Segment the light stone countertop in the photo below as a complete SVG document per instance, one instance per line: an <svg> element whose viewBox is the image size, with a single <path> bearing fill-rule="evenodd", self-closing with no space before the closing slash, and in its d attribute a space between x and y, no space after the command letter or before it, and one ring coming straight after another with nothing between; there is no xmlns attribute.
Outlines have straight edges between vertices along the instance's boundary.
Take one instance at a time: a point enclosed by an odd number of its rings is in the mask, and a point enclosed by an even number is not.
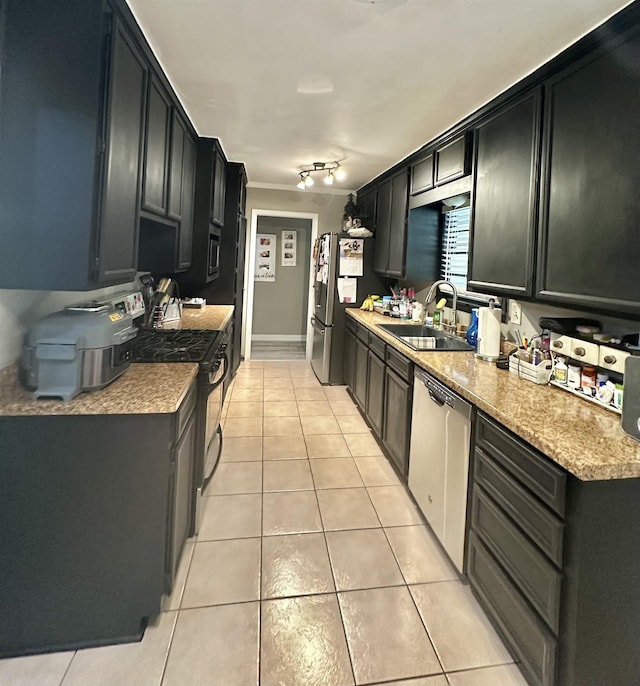
<svg viewBox="0 0 640 686"><path fill-rule="evenodd" d="M400 320L347 307L348 314L411 360L546 455L569 472L584 481L593 481L640 477L640 444L622 431L619 415L577 398L558 388L533 384L508 371L499 369L492 363L479 360L470 352L415 352L376 325L380 323L404 323Z"/></svg>
<svg viewBox="0 0 640 686"><path fill-rule="evenodd" d="M32 394L21 386L18 379L17 364L0 370L0 416L100 415L168 414L176 412L197 374L198 365L194 363L134 363L120 377L101 390L82 393L69 401L50 399L33 399Z"/></svg>
<svg viewBox="0 0 640 686"><path fill-rule="evenodd" d="M202 308L183 308L181 321L169 322L162 328L166 329L170 328L188 330L222 330L226 327L232 316L234 311L234 305L206 305Z"/></svg>

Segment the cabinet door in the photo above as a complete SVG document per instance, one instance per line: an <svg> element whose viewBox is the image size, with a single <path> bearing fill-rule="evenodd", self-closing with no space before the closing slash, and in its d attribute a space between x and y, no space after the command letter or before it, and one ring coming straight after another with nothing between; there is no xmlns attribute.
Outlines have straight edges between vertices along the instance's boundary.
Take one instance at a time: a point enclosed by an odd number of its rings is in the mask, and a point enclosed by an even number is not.
<svg viewBox="0 0 640 686"><path fill-rule="evenodd" d="M392 179L387 179L378 187L377 194L376 230L375 239L374 270L379 273L386 274L389 260L389 245L391 229L392 184Z"/></svg>
<svg viewBox="0 0 640 686"><path fill-rule="evenodd" d="M361 216L362 225L375 233L376 231L377 192L375 188L362 193L358 194L358 206Z"/></svg>
<svg viewBox="0 0 640 686"><path fill-rule="evenodd" d="M104 177L98 246L98 282L103 283L132 281L137 270L138 228L140 200L140 168L144 130L147 70L142 56L134 47L120 22L115 19L111 47L111 61L106 118L106 143Z"/></svg>
<svg viewBox="0 0 640 686"><path fill-rule="evenodd" d="M405 249L408 203L408 171L404 170L392 177L392 190L391 223L389 242L387 272L389 276L401 277L404 273L405 257Z"/></svg>
<svg viewBox="0 0 640 686"><path fill-rule="evenodd" d="M161 85L152 78L149 88L147 111L147 122L142 205L144 209L165 216L167 209L167 179L171 107L169 99Z"/></svg>
<svg viewBox="0 0 640 686"><path fill-rule="evenodd" d="M190 528L193 461L195 445L195 414L192 413L187 425L175 449L174 460L173 482L170 487L172 495L170 511L168 556L168 570L171 587L177 570L184 544Z"/></svg>
<svg viewBox="0 0 640 686"><path fill-rule="evenodd" d="M461 177L469 173L469 140L466 134L463 135L441 147L435 151L435 185L440 185Z"/></svg>
<svg viewBox="0 0 640 686"><path fill-rule="evenodd" d="M194 208L195 173L196 165L196 147L195 143L189 134L185 131L184 138L182 196L182 215L180 225L178 270L190 268L192 259Z"/></svg>
<svg viewBox="0 0 640 686"><path fill-rule="evenodd" d="M182 213L183 191L183 171L186 130L184 125L174 109L172 109L171 140L169 167L168 209L167 213L170 218L180 220Z"/></svg>
<svg viewBox="0 0 640 686"><path fill-rule="evenodd" d="M411 179L410 194L414 195L424 191L429 190L434 187L434 155L431 153L419 162L412 166L411 171Z"/></svg>
<svg viewBox="0 0 640 686"><path fill-rule="evenodd" d="M385 411L384 420L383 442L399 471L406 477L408 470L409 442L413 389L412 385L400 378L397 374L387 367L385 375L384 402Z"/></svg>
<svg viewBox="0 0 640 686"><path fill-rule="evenodd" d="M216 145L213 156L212 162L213 166L212 173L211 213L211 222L219 226L223 226L224 222L225 199L226 181L226 169L224 157Z"/></svg>
<svg viewBox="0 0 640 686"><path fill-rule="evenodd" d="M511 295L532 295L535 241L537 218L537 200L540 134L541 90L537 89L517 102L501 110L476 128L475 180L472 225L472 237L469 286L478 291Z"/></svg>
<svg viewBox="0 0 640 686"><path fill-rule="evenodd" d="M597 50L547 82L545 94L545 132L537 294L544 299L626 313L640 313L640 300L638 220L640 213L640 165L640 137L638 133L638 114L640 108L640 31L636 25L624 41L619 41L615 50Z"/></svg>
<svg viewBox="0 0 640 686"><path fill-rule="evenodd" d="M346 328L345 332L344 355L344 361L343 374L346 385L355 393L355 385L356 343L356 339L354 334Z"/></svg>
<svg viewBox="0 0 640 686"><path fill-rule="evenodd" d="M381 439L383 432L384 402L385 363L370 350L368 356L367 392L366 415L377 436Z"/></svg>
<svg viewBox="0 0 640 686"><path fill-rule="evenodd" d="M367 381L368 363L368 349L366 345L359 340L356 340L355 380L354 387L354 393L356 401L362 410L366 412Z"/></svg>

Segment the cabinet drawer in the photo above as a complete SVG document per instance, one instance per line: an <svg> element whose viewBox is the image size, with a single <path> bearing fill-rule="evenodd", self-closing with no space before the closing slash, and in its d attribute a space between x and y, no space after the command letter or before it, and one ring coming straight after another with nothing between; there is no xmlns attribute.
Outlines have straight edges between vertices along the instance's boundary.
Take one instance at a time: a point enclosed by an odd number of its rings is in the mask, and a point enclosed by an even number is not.
<svg viewBox="0 0 640 686"><path fill-rule="evenodd" d="M411 383L413 378L413 363L408 359L389 346L388 345L386 352L386 359L387 365L391 368L402 378L406 381Z"/></svg>
<svg viewBox="0 0 640 686"><path fill-rule="evenodd" d="M499 566L472 530L469 534L468 559L468 575L472 587L480 599L482 606L501 632L507 644L521 661L520 666L531 684L542 686L553 686L555 682L557 655L557 643L555 638L547 628L539 621Z"/></svg>
<svg viewBox="0 0 640 686"><path fill-rule="evenodd" d="M600 345L598 366L613 371L624 374L625 362L630 353Z"/></svg>
<svg viewBox="0 0 640 686"><path fill-rule="evenodd" d="M514 437L501 427L495 424L484 415L479 412L476 433L476 443L509 473L560 516L564 517L566 492L566 473L530 447Z"/></svg>
<svg viewBox="0 0 640 686"><path fill-rule="evenodd" d="M369 335L368 330L364 327L357 324L356 333L357 338L363 342L368 346Z"/></svg>
<svg viewBox="0 0 640 686"><path fill-rule="evenodd" d="M551 349L558 354L569 357L571 353L573 340L568 336L552 333L550 335Z"/></svg>
<svg viewBox="0 0 640 686"><path fill-rule="evenodd" d="M196 394L197 384L194 382L188 391L176 414L176 431L175 435L177 440L181 436L191 415L196 403Z"/></svg>
<svg viewBox="0 0 640 686"><path fill-rule="evenodd" d="M377 355L380 359L384 361L385 357L386 343L385 345L384 341L373 334L369 333L369 347L371 351Z"/></svg>
<svg viewBox="0 0 640 686"><path fill-rule="evenodd" d="M572 344L570 357L571 357L583 363L594 365L598 365L599 359L599 347L597 344L591 343L576 339L572 339Z"/></svg>
<svg viewBox="0 0 640 686"><path fill-rule="evenodd" d="M564 524L552 514L506 472L480 449L476 448L475 452L474 469L474 481L480 485L514 521L559 568L562 564Z"/></svg>
<svg viewBox="0 0 640 686"><path fill-rule="evenodd" d="M559 607L561 583L561 575L542 555L534 545L529 542L503 514L499 509L479 487L475 486L472 495L472 512L471 525L474 531L479 535L511 577L516 585L552 630L557 634L559 625Z"/></svg>

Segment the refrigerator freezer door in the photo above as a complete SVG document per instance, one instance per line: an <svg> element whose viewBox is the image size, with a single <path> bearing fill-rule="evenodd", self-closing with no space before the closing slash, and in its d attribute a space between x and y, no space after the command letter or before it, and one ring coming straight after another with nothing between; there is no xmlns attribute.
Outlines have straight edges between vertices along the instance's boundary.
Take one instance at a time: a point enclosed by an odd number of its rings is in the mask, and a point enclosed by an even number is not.
<svg viewBox="0 0 640 686"><path fill-rule="evenodd" d="M329 327L333 324L335 295L336 289L336 278L338 239L337 234L323 234L319 239L319 247L316 258L315 273L321 275L323 279L314 281L315 297L315 303L314 316Z"/></svg>
<svg viewBox="0 0 640 686"><path fill-rule="evenodd" d="M327 327L315 317L312 319L313 329L313 334L312 357L311 361L312 367L319 381L324 384L329 383L330 359L332 336L332 327Z"/></svg>

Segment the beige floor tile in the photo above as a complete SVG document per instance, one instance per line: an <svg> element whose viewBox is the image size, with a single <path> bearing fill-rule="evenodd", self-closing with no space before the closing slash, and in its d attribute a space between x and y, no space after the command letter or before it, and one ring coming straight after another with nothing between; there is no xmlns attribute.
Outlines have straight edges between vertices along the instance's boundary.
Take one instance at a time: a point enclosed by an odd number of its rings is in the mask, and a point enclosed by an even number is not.
<svg viewBox="0 0 640 686"><path fill-rule="evenodd" d="M233 418L227 417L223 423L222 428L224 437L258 437L262 436L262 416L256 417L243 417Z"/></svg>
<svg viewBox="0 0 640 686"><path fill-rule="evenodd" d="M515 665L503 665L466 671L452 673L448 675L450 686L527 686L527 683L517 666Z"/></svg>
<svg viewBox="0 0 640 686"><path fill-rule="evenodd" d="M262 489L262 462L225 462L218 465L215 473L212 479L206 488L205 495L209 496L214 495L228 495L254 493L261 493Z"/></svg>
<svg viewBox="0 0 640 686"><path fill-rule="evenodd" d="M266 436L263 440L264 460L307 459L307 451L305 441L302 436Z"/></svg>
<svg viewBox="0 0 640 686"><path fill-rule="evenodd" d="M298 436L302 434L302 430L300 420L297 416L292 417L264 417L264 436Z"/></svg>
<svg viewBox="0 0 640 686"><path fill-rule="evenodd" d="M378 456L372 457L357 457L353 458L364 482L365 486L396 486L400 485L400 480L385 457Z"/></svg>
<svg viewBox="0 0 640 686"><path fill-rule="evenodd" d="M240 365L239 370L240 371L247 369L262 369L264 366L264 361L260 360L243 360Z"/></svg>
<svg viewBox="0 0 640 686"><path fill-rule="evenodd" d="M248 377L237 376L234 380L234 389L259 389L263 388L264 384L264 379L261 373L259 377L256 375Z"/></svg>
<svg viewBox="0 0 640 686"><path fill-rule="evenodd" d="M264 537L262 543L262 599L333 592L335 589L324 536L320 533L300 534Z"/></svg>
<svg viewBox="0 0 640 686"><path fill-rule="evenodd" d="M328 400L333 402L340 401L350 401L351 399L348 394L346 386L325 386L324 388L326 396Z"/></svg>
<svg viewBox="0 0 640 686"><path fill-rule="evenodd" d="M293 385L290 377L268 377L265 381L265 386L272 389L280 389L293 390Z"/></svg>
<svg viewBox="0 0 640 686"><path fill-rule="evenodd" d="M303 376L292 376L292 380L294 388L321 388L322 386L316 377L311 374Z"/></svg>
<svg viewBox="0 0 640 686"><path fill-rule="evenodd" d="M259 402L263 400L263 388L255 388L234 388L231 392L229 400L231 402Z"/></svg>
<svg viewBox="0 0 640 686"><path fill-rule="evenodd" d="M241 495L215 496L206 498L198 538L199 542L203 541L259 537L261 533L262 501L261 493Z"/></svg>
<svg viewBox="0 0 640 686"><path fill-rule="evenodd" d="M263 492L305 490L313 490L314 486L308 460L272 460L264 463L263 468Z"/></svg>
<svg viewBox="0 0 640 686"><path fill-rule="evenodd" d="M347 445L341 434L333 435L306 435L305 440L309 456L311 458L342 457L350 457L350 453Z"/></svg>
<svg viewBox="0 0 640 686"><path fill-rule="evenodd" d="M263 402L230 402L225 404L225 410L228 418L242 418L261 417L263 413Z"/></svg>
<svg viewBox="0 0 640 686"><path fill-rule="evenodd" d="M325 459L311 460L311 468L316 489L349 488L362 487L363 483L358 471L352 458L327 458Z"/></svg>
<svg viewBox="0 0 640 686"><path fill-rule="evenodd" d="M369 456L382 455L382 452L374 436L370 433L365 433L343 434L352 456Z"/></svg>
<svg viewBox="0 0 640 686"><path fill-rule="evenodd" d="M262 459L262 437L227 437L226 434L223 438L223 447L220 460L223 462L244 462L257 461Z"/></svg>
<svg viewBox="0 0 640 686"><path fill-rule="evenodd" d="M458 574L441 550L432 533L424 526L403 526L389 528L385 530L392 548L405 579L408 584L424 583L459 579Z"/></svg>
<svg viewBox="0 0 640 686"><path fill-rule="evenodd" d="M294 389L296 400L301 401L321 401L326 400L325 392L322 387L306 388L296 387Z"/></svg>
<svg viewBox="0 0 640 686"><path fill-rule="evenodd" d="M404 585L404 580L382 529L365 529L361 530L326 532L326 538L337 590L342 591L387 586Z"/></svg>
<svg viewBox="0 0 640 686"><path fill-rule="evenodd" d="M74 655L74 651L10 658L0 660L0 685L5 686L59 686L62 679Z"/></svg>
<svg viewBox="0 0 640 686"><path fill-rule="evenodd" d="M314 434L340 434L341 432L340 428L335 418L331 415L324 416L301 416L302 428L305 435Z"/></svg>
<svg viewBox="0 0 640 686"><path fill-rule="evenodd" d="M403 526L417 524L423 524L417 509L407 494L403 486L382 486L380 487L370 487L367 489L379 518L384 527Z"/></svg>
<svg viewBox="0 0 640 686"><path fill-rule="evenodd" d="M264 402L264 417L294 417L298 416L298 407L295 401L284 401L280 402Z"/></svg>
<svg viewBox="0 0 640 686"><path fill-rule="evenodd" d="M186 540L184 545L173 586L172 592L170 596L163 596L162 603L162 611L178 610L180 606L195 545L195 538L191 538Z"/></svg>
<svg viewBox="0 0 640 686"><path fill-rule="evenodd" d="M371 685L374 686L449 686L449 683L443 674L434 676L398 681L387 682ZM494 686L491 684L487 684L483 686Z"/></svg>
<svg viewBox="0 0 640 686"><path fill-rule="evenodd" d="M337 602L334 594L263 601L262 607L261 632L261 686L348 686L354 683Z"/></svg>
<svg viewBox="0 0 640 686"><path fill-rule="evenodd" d="M302 417L323 416L331 416L333 413L329 404L325 399L320 401L298 401L297 403L299 415Z"/></svg>
<svg viewBox="0 0 640 686"><path fill-rule="evenodd" d="M352 415L337 416L337 421L342 432L346 434L356 434L360 433L367 434L370 432L370 428L360 415Z"/></svg>
<svg viewBox="0 0 640 686"><path fill-rule="evenodd" d="M468 588L459 581L448 581L435 584L414 585L409 588L446 672L509 663L513 661Z"/></svg>
<svg viewBox="0 0 640 686"><path fill-rule="evenodd" d="M181 611L178 620L167 663L163 686L258 686L258 677L260 604L256 602Z"/></svg>
<svg viewBox="0 0 640 686"><path fill-rule="evenodd" d="M260 538L248 538L231 540L198 542L195 548L183 596L181 607L186 608L258 600L260 592L260 570L261 542Z"/></svg>
<svg viewBox="0 0 640 686"><path fill-rule="evenodd" d="M134 684L142 686L158 686L161 680L169 647L177 617L178 612L166 612L157 616L147 628L141 642L91 648L78 651L73 658L63 681L64 686L112 686L116 684ZM47 682L33 681L34 686Z"/></svg>
<svg viewBox="0 0 640 686"><path fill-rule="evenodd" d="M348 644L357 684L393 679L398 679L442 673L441 667L406 586L345 592L338 594Z"/></svg>
<svg viewBox="0 0 640 686"><path fill-rule="evenodd" d="M314 491L294 491L290 492L267 493L263 494L263 535L274 535L298 533L310 533L322 531L322 524Z"/></svg>
<svg viewBox="0 0 640 686"><path fill-rule="evenodd" d="M270 382L269 383L269 379L278 378L290 378L290 372L287 366L279 368L269 367L265 367L264 370L265 385L268 386Z"/></svg>
<svg viewBox="0 0 640 686"><path fill-rule="evenodd" d="M264 402L288 402L295 401L296 397L292 389L280 388L274 388L267 385L264 390Z"/></svg>
<svg viewBox="0 0 640 686"><path fill-rule="evenodd" d="M325 531L370 528L380 527L380 523L365 489L358 488L340 489L320 490L316 492Z"/></svg>
<svg viewBox="0 0 640 686"><path fill-rule="evenodd" d="M356 415L360 416L360 412L356 404L350 399L343 401L330 401L330 405L333 412L336 416Z"/></svg>

